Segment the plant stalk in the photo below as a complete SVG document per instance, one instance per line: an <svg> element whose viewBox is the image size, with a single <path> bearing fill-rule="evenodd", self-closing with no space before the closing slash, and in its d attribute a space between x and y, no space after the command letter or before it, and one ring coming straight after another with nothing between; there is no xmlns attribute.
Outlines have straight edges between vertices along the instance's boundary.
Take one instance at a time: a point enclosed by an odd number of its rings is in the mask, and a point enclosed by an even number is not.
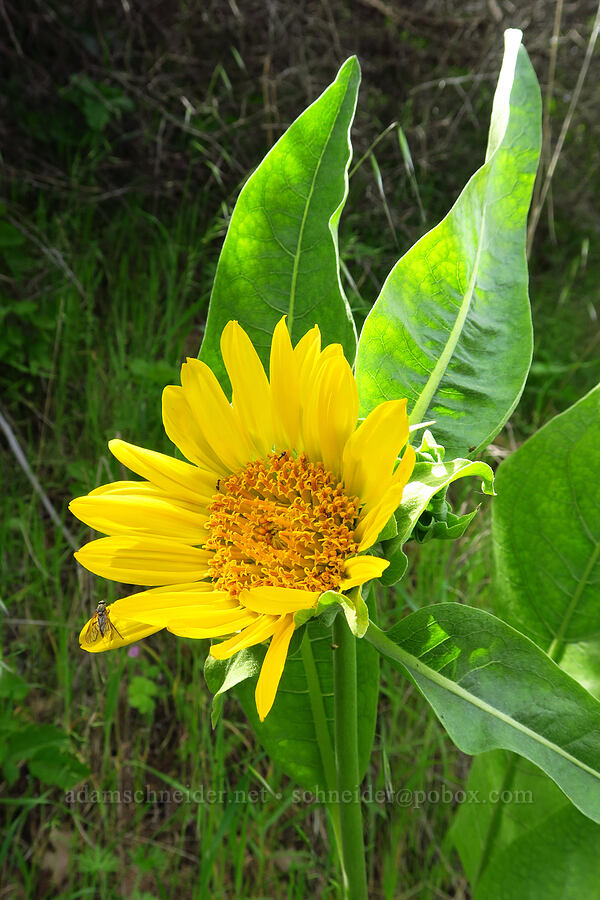
<svg viewBox="0 0 600 900"><path fill-rule="evenodd" d="M334 798L337 783L334 753L330 738L320 682L311 646L308 630L306 630L301 644L301 653L307 681L309 697L318 745L325 778L328 797ZM331 799L325 804L329 815L339 860L343 871L343 859L341 839L341 827L338 806Z"/></svg>
<svg viewBox="0 0 600 900"><path fill-rule="evenodd" d="M333 625L334 645L334 697L335 719L335 751L338 793L337 798L340 817L345 893L347 900L368 900L358 761L358 729L356 639L350 630L343 615L337 615Z"/></svg>

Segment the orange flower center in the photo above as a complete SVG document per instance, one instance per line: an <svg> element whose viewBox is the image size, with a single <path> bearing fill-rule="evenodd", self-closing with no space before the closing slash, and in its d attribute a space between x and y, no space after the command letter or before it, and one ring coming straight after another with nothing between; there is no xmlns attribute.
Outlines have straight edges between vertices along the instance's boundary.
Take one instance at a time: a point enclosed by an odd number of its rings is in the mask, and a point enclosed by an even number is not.
<svg viewBox="0 0 600 900"><path fill-rule="evenodd" d="M220 481L209 509L209 537L203 547L214 552L208 569L217 589L228 590L236 597L243 588L262 586L292 587L315 591L337 590L342 578L345 560L359 552L353 534L361 502L345 494L341 483L320 463L311 463L304 453L296 457L289 450L250 463L240 472Z"/></svg>

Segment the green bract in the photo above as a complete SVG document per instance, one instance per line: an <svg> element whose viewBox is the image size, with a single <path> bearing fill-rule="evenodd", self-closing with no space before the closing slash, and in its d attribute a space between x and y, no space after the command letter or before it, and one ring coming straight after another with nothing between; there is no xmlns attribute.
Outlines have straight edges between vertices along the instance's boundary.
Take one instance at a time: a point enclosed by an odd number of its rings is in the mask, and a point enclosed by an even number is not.
<svg viewBox="0 0 600 900"><path fill-rule="evenodd" d="M410 537L420 517L434 498L443 494L450 484L463 477L472 476L482 479L481 488L483 493L493 495L493 471L486 463L459 458L444 463L442 448L436 444L430 432L426 432L417 453L417 460L409 483L404 492L402 503L395 514L396 526L396 535L385 543L385 555L390 561L390 566L383 574L381 581L387 585L392 585L400 579L406 570L407 559L401 548ZM468 517L473 518L474 512Z"/></svg>

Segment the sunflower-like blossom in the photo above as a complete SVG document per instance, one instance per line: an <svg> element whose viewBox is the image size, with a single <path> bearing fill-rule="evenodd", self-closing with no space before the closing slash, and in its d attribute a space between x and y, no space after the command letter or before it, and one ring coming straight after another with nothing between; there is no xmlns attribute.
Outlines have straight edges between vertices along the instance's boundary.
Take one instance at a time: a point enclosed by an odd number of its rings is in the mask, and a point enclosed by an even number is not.
<svg viewBox="0 0 600 900"><path fill-rule="evenodd" d="M123 646L164 628L177 635L192 638L226 638L212 645L211 655L226 660L243 648L269 641L256 689L257 711L262 722L272 706L284 667L298 611L314 609L324 591L344 592L380 576L389 563L379 557L366 554L399 504L414 465L415 452L407 443L409 431L405 399L381 403L358 425L359 400L355 378L339 344L322 347L319 329L315 325L293 348L284 317L275 328L271 346L269 379L246 332L233 320L222 330L221 351L233 391L230 404L211 368L197 359L188 359L181 370L181 386L166 386L163 395L163 420L166 433L188 462L115 439L108 445L116 458L144 480L111 482L70 503L70 511L90 527L109 536L86 543L75 555L80 564L101 577L151 588L100 607L79 635L81 646L92 653Z"/></svg>

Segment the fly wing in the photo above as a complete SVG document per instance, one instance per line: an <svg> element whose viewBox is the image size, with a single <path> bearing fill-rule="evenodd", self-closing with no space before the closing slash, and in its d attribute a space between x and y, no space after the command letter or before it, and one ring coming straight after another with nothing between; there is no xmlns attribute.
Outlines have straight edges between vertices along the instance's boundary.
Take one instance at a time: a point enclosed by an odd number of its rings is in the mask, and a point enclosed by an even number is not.
<svg viewBox="0 0 600 900"><path fill-rule="evenodd" d="M97 642L101 636L101 632L97 614L94 615L86 631L84 638L84 642L87 644L93 644Z"/></svg>
<svg viewBox="0 0 600 900"><path fill-rule="evenodd" d="M107 628L111 637L113 630L121 640L125 640L121 634L116 626L110 619L107 614Z"/></svg>

